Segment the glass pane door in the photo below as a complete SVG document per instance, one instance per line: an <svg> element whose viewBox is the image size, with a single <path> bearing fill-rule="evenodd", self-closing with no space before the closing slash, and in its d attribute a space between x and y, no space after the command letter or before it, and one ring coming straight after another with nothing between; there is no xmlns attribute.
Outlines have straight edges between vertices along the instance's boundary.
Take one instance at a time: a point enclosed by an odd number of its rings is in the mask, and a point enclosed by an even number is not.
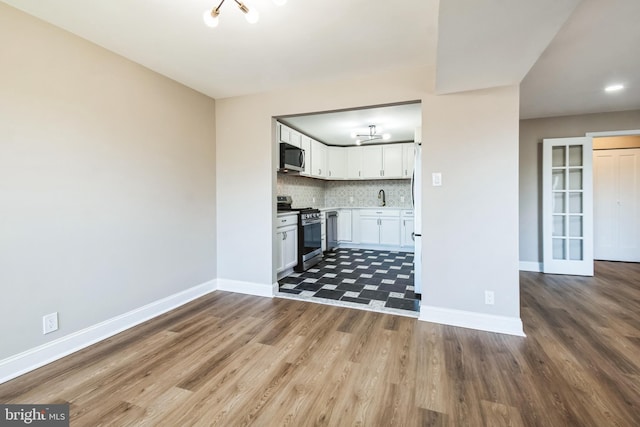
<svg viewBox="0 0 640 427"><path fill-rule="evenodd" d="M559 139L544 139L543 146L543 241L544 264L543 271L547 273L566 274L593 275L592 208L592 183L591 138L563 138Z"/></svg>

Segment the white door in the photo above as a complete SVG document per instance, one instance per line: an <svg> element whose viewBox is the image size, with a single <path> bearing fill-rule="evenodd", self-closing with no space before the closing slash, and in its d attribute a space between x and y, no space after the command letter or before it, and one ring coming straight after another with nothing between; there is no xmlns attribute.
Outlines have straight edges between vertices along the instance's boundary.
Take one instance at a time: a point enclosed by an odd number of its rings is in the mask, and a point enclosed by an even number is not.
<svg viewBox="0 0 640 427"><path fill-rule="evenodd" d="M635 262L640 262L640 149L594 150L594 258L600 260Z"/></svg>
<svg viewBox="0 0 640 427"><path fill-rule="evenodd" d="M542 170L543 180L542 191L543 213L543 273L593 276L593 218L592 141L591 137L544 139Z"/></svg>

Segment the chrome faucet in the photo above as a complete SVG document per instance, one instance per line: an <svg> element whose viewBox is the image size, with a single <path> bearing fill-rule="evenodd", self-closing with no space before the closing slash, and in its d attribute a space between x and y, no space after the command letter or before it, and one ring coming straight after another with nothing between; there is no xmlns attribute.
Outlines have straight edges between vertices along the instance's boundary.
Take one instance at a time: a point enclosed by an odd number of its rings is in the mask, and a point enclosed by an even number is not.
<svg viewBox="0 0 640 427"><path fill-rule="evenodd" d="M382 206L386 206L385 193L383 189L381 189L378 194L378 199L382 199Z"/></svg>

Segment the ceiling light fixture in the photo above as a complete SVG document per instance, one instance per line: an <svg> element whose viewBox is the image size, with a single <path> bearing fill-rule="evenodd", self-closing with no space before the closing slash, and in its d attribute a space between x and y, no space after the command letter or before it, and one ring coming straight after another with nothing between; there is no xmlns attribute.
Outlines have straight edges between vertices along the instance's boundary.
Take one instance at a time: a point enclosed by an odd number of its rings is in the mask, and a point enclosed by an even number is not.
<svg viewBox="0 0 640 427"><path fill-rule="evenodd" d="M368 142L380 139L387 140L391 138L390 133L380 134L377 133L376 125L369 125L369 134L356 134L355 132L351 134L352 137L361 138L367 138L363 140L357 139L355 144L359 145L363 142Z"/></svg>
<svg viewBox="0 0 640 427"><path fill-rule="evenodd" d="M213 9L209 10L205 10L203 15L203 19L206 25L213 28L218 26L219 22L220 8L224 4L225 0L221 0L217 7ZM245 14L245 19L250 23L255 23L259 21L259 15L256 9L249 9L245 4L238 0L232 0L237 4L239 9ZM285 4L287 0L272 0L277 6L281 6Z"/></svg>
<svg viewBox="0 0 640 427"><path fill-rule="evenodd" d="M605 91L608 92L615 92L624 89L624 85L620 84L615 84L605 87Z"/></svg>
<svg viewBox="0 0 640 427"><path fill-rule="evenodd" d="M220 8L224 4L225 0L221 0L218 6L214 9L205 11L203 17L205 24L210 27L217 27L219 23ZM256 23L259 19L259 15L256 10L251 10L244 4L238 0L234 0L237 5L241 11L245 14L245 19L250 23Z"/></svg>

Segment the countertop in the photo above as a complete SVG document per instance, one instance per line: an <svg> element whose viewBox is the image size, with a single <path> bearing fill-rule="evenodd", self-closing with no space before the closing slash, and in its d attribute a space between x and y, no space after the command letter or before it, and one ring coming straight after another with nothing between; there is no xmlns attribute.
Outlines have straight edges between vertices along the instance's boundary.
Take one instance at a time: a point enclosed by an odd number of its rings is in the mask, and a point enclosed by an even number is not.
<svg viewBox="0 0 640 427"><path fill-rule="evenodd" d="M372 209L393 210L413 210L414 208L410 206L383 206L385 207L379 206L346 206L342 207L335 207L319 208L320 211L323 212L344 209Z"/></svg>

